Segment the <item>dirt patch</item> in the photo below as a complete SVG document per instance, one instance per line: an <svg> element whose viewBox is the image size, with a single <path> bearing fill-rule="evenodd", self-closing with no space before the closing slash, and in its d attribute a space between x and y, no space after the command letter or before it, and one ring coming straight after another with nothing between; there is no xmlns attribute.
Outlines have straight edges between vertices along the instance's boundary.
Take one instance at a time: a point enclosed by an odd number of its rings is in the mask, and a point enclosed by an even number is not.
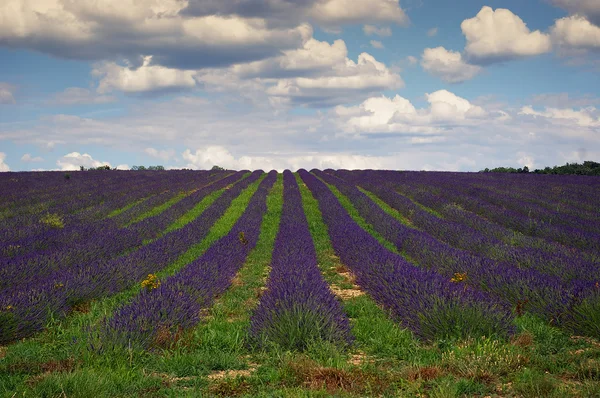
<svg viewBox="0 0 600 398"><path fill-rule="evenodd" d="M433 380L440 377L444 375L445 372L440 368L436 366L424 366L426 367L421 367L414 369L409 370L406 378L410 381L422 380L426 381Z"/></svg>
<svg viewBox="0 0 600 398"><path fill-rule="evenodd" d="M353 365L358 366L366 362L373 363L374 361L367 356L364 352L359 351L351 355L348 361L348 363L352 364Z"/></svg>
<svg viewBox="0 0 600 398"><path fill-rule="evenodd" d="M237 273L233 279L232 278L231 284L232 286L237 287L245 285L241 277L238 272L238 275Z"/></svg>
<svg viewBox="0 0 600 398"><path fill-rule="evenodd" d="M210 380L218 380L226 378L247 377L253 373L255 369L253 368L242 370L224 370L215 372L208 375L207 378Z"/></svg>
<svg viewBox="0 0 600 398"><path fill-rule="evenodd" d="M337 273L343 277L346 283L353 285L350 289L346 289L342 288L338 285L330 285L331 291L337 296L343 300L345 300L360 296L365 294L355 282L356 278L354 274L343 264L339 264L334 267ZM336 255L329 255L332 257L339 259Z"/></svg>
<svg viewBox="0 0 600 398"><path fill-rule="evenodd" d="M338 287L334 286L330 286L332 292L337 296L343 300L347 300L356 297L366 294L361 290L359 289L342 289Z"/></svg>
<svg viewBox="0 0 600 398"><path fill-rule="evenodd" d="M524 332L515 337L512 341L512 344L519 347L523 347L523 348L531 346L534 342L534 338L532 334L527 332Z"/></svg>
<svg viewBox="0 0 600 398"><path fill-rule="evenodd" d="M63 360L53 360L45 362L32 362L34 361L19 362L9 365L7 370L11 373L32 374L60 372L70 371L74 369L76 362L74 358L68 358Z"/></svg>
<svg viewBox="0 0 600 398"><path fill-rule="evenodd" d="M384 372L367 371L359 368L348 369L350 370L319 366L316 362L306 358L301 358L290 362L284 365L291 378L286 384L292 383L293 386L301 386L313 390L319 390L324 389L330 394L335 395L341 391L357 394L364 396L375 396L380 395L385 391L389 389L396 380L391 374ZM401 379L398 375L397 380Z"/></svg>
<svg viewBox="0 0 600 398"><path fill-rule="evenodd" d="M570 339L574 341L583 341L597 348L600 348L600 342L594 338L582 336L571 336Z"/></svg>

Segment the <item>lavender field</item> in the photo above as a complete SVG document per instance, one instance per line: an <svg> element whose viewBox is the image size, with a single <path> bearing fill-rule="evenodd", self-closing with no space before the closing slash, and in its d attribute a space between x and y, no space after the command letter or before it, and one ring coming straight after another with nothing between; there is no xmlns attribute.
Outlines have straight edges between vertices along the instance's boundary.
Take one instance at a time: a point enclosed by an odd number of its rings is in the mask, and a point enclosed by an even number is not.
<svg viewBox="0 0 600 398"><path fill-rule="evenodd" d="M515 396L600 397L600 177L522 174L300 169L296 172L230 171L108 171L0 173L0 392L5 396L405 396L410 397Z"/></svg>

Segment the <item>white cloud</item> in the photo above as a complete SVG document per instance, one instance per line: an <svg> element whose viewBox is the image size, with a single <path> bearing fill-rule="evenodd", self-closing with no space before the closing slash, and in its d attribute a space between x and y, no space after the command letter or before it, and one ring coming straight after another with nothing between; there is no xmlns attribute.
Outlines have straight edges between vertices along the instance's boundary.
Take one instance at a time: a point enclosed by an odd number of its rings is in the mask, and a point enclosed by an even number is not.
<svg viewBox="0 0 600 398"><path fill-rule="evenodd" d="M447 50L443 47L426 48L422 55L421 64L424 70L431 74L440 78L446 82L451 83L460 83L471 79L483 71L482 67L475 65L471 65L463 60L462 55L458 52Z"/></svg>
<svg viewBox="0 0 600 398"><path fill-rule="evenodd" d="M392 35L392 32L390 27L379 27L371 25L364 25L363 27L363 31L367 36L376 35L383 37L388 37Z"/></svg>
<svg viewBox="0 0 600 398"><path fill-rule="evenodd" d="M455 122L468 119L480 119L489 115L487 113L482 107L471 104L468 100L458 96L446 90L440 90L433 93L425 95L427 100L430 104L430 113L433 120L438 121L442 121Z"/></svg>
<svg viewBox="0 0 600 398"><path fill-rule="evenodd" d="M432 37L436 36L438 32L438 28L437 27L433 27L435 28L432 28L427 31L427 35L430 37Z"/></svg>
<svg viewBox="0 0 600 398"><path fill-rule="evenodd" d="M370 43L372 47L379 49L383 49L384 47L383 43L380 41L375 40L371 40Z"/></svg>
<svg viewBox="0 0 600 398"><path fill-rule="evenodd" d="M0 42L13 48L26 48L62 57L91 60L112 59L119 57L135 60L143 55L155 55L154 61L165 67L185 69L227 65L270 57L285 49L296 48L305 40L306 26L299 26L270 28L263 18L245 18L232 14L205 15L198 17L187 15L182 12L189 1L173 0L150 0L146 1L122 0L75 1L67 0L6 0L0 6Z"/></svg>
<svg viewBox="0 0 600 398"><path fill-rule="evenodd" d="M125 164L120 164L115 167L118 170L128 170L130 169L129 165Z"/></svg>
<svg viewBox="0 0 600 398"><path fill-rule="evenodd" d="M357 63L347 58L345 62L334 65L330 75L311 77L300 77L292 79L280 79L276 85L267 89L267 93L276 104L287 105L301 103L306 103L316 106L327 106L344 103L363 98L370 93L384 90L395 89L403 87L404 83L398 74L394 73L368 53L360 53Z"/></svg>
<svg viewBox="0 0 600 398"><path fill-rule="evenodd" d="M3 152L0 152L0 172L5 172L10 171L10 170L9 166L5 163L4 163L6 156L7 155Z"/></svg>
<svg viewBox="0 0 600 398"><path fill-rule="evenodd" d="M236 65L231 68L234 73L242 78L253 77L271 78L274 77L290 77L328 73L337 65L344 64L347 59L347 48L345 42L340 39L336 40L331 44L325 41L321 41L311 38L305 42L302 48L286 51L280 56L265 60L244 64Z"/></svg>
<svg viewBox="0 0 600 398"><path fill-rule="evenodd" d="M339 106L333 110L334 117L338 119L338 125L347 133L393 133L426 135L437 134L443 134L443 130L439 126L445 123L470 125L482 123L483 118L489 115L482 107L472 104L467 100L445 90L440 90L425 96L430 105L428 109L416 109L409 100L398 95L393 98L383 96L369 98L359 105L351 107ZM439 142L441 139L430 139L424 142L417 139L412 143Z"/></svg>
<svg viewBox="0 0 600 398"><path fill-rule="evenodd" d="M535 161L532 155L528 153L524 152L518 152L517 155L518 158L516 162L520 166L527 166L532 171L535 167Z"/></svg>
<svg viewBox="0 0 600 398"><path fill-rule="evenodd" d="M392 22L403 25L408 23L408 18L402 9L399 4L399 0L323 0L325 1L315 1L308 14L312 18L319 23L324 24L341 24L367 22Z"/></svg>
<svg viewBox="0 0 600 398"><path fill-rule="evenodd" d="M413 56L407 56L406 60L407 60L410 65L416 65L418 62L418 58Z"/></svg>
<svg viewBox="0 0 600 398"><path fill-rule="evenodd" d="M95 160L88 154L81 154L78 152L71 152L58 159L56 163L60 170L79 170L81 165L85 167L85 168L96 167L107 165L111 166L109 162L103 162Z"/></svg>
<svg viewBox="0 0 600 398"><path fill-rule="evenodd" d="M267 153L261 156L251 156L247 155L236 157L226 148L222 146L209 146L193 151L187 148L181 155L187 163L186 168L207 170L216 165L229 169L248 169L252 170L261 169L268 171L274 169L280 172L286 169L296 170L302 168L309 170L313 168L324 169L328 168L341 169L353 169L382 168L393 163L393 157L368 156L345 153L288 153Z"/></svg>
<svg viewBox="0 0 600 398"><path fill-rule="evenodd" d="M490 106L491 100L461 98L448 92L432 92L425 97L428 102L423 106L416 105L411 98L371 96L370 101L360 100L356 106L340 106L327 111L288 112L284 109L276 116L271 109L248 107L246 103L225 102L220 99L199 98L189 95L132 106L128 112L108 118L87 118L65 115L41 118L30 125L1 125L0 141L11 141L14 145L76 142L83 146L93 145L106 151L116 148L131 152L130 158L137 156L135 148L153 148L159 151L180 146L189 149L194 158L181 161L158 162L167 166L185 167L195 161L200 168L203 151L211 145L226 148L220 157L205 158L206 167L213 167L210 163L230 159L231 167L252 169L328 167L332 164L350 168L356 167L452 170L476 170L514 163L521 157L516 155L522 151L535 160L536 167L563 163L558 155L587 148L589 154L596 152L599 144L598 126L584 127L571 118L558 119L548 117L518 114L514 104ZM66 158L63 162L79 168L79 160ZM599 114L591 114L595 121ZM119 163L128 163L124 157ZM543 107L535 111L545 112ZM96 167L100 162L88 166Z"/></svg>
<svg viewBox="0 0 600 398"><path fill-rule="evenodd" d="M21 157L21 161L28 162L42 162L43 160L43 158L39 157L40 156L34 157L32 157L31 154L27 153Z"/></svg>
<svg viewBox="0 0 600 398"><path fill-rule="evenodd" d="M113 102L117 100L116 97L103 95L99 95L87 89L78 87L70 87L55 95L52 99L48 101L48 104L57 105L73 105L96 104L103 104Z"/></svg>
<svg viewBox="0 0 600 398"><path fill-rule="evenodd" d="M484 6L474 18L464 20L461 24L461 29L467 40L465 51L468 57L479 62L488 63L542 54L550 51L552 47L550 36L539 31L530 32L523 20L509 10L499 8L494 11L491 7Z"/></svg>
<svg viewBox="0 0 600 398"><path fill-rule="evenodd" d="M567 10L572 14L578 14L587 17L591 22L596 24L600 24L600 3L596 0L551 0L555 5L562 8Z"/></svg>
<svg viewBox="0 0 600 398"><path fill-rule="evenodd" d="M560 46L587 49L600 49L600 27L593 24L583 17L577 16L571 16L556 20L551 30L552 37L555 43Z"/></svg>
<svg viewBox="0 0 600 398"><path fill-rule="evenodd" d="M175 155L175 150L171 149L167 150L158 150L154 148L149 147L144 150L145 153L152 157L160 159L164 161L168 161L174 157Z"/></svg>
<svg viewBox="0 0 600 398"><path fill-rule="evenodd" d="M116 89L128 93L133 93L148 92L162 90L193 88L196 84L194 78L195 72L187 70L178 70L150 64L153 56L148 56L144 58L143 65L136 69L120 66L112 62L106 62L95 67L92 74L100 79L97 91L100 93L106 93Z"/></svg>
<svg viewBox="0 0 600 398"><path fill-rule="evenodd" d="M13 95L14 91L14 86L11 85L7 83L1 82L0 83L0 104L15 104L16 102Z"/></svg>
<svg viewBox="0 0 600 398"><path fill-rule="evenodd" d="M600 112L594 107L589 107L577 110L566 108L556 108L546 107L544 112L534 110L531 106L523 106L518 114L523 115L527 115L535 117L541 117L549 119L554 119L555 122L570 124L574 123L582 127L600 127Z"/></svg>

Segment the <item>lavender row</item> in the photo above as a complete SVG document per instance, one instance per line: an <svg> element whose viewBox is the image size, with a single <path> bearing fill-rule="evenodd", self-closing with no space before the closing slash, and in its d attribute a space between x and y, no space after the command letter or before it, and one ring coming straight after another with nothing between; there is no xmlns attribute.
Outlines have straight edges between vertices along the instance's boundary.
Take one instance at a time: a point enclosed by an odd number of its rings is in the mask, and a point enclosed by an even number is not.
<svg viewBox="0 0 600 398"><path fill-rule="evenodd" d="M188 195L156 216L149 217L129 227L137 231L140 237L145 240L150 239L154 239L160 236L171 224L196 206L200 201L213 192L223 189L241 179L249 171L239 171L224 178L209 181L209 184Z"/></svg>
<svg viewBox="0 0 600 398"><path fill-rule="evenodd" d="M461 205L452 202L446 195L448 191L441 191L435 194L427 190L405 185L395 185L394 187L417 202L433 209L443 215L446 219L461 223L474 229L486 236L500 240L516 249L521 248L526 251L530 252L529 256L537 256L541 258L555 257L550 263L560 264L564 262L572 262L578 264L597 263L600 258L596 258L566 247L555 242L518 233L504 226L482 217L470 211L463 209ZM533 265L524 257L517 254L515 260L527 266ZM565 275L567 279L573 275Z"/></svg>
<svg viewBox="0 0 600 398"><path fill-rule="evenodd" d="M486 294L450 281L449 279L433 271L413 266L401 256L387 250L372 236L355 223L326 185L304 170L299 170L300 176L317 200L329 233L335 252L356 276L357 284L368 293L380 304L389 311L394 318L418 336L426 340L432 340L437 338L491 335L507 336L513 332L512 315L509 308L494 300Z"/></svg>
<svg viewBox="0 0 600 398"><path fill-rule="evenodd" d="M468 194L461 193L455 182L449 177L443 183L438 191L449 203L457 203L466 209L475 213L487 219L509 228L530 236L539 237L566 245L588 253L593 256L600 256L600 235L581 231L570 227L558 227L537 222L534 218L527 217L518 212L495 205L489 203L477 197L475 192ZM366 172L364 176L377 177L378 172Z"/></svg>
<svg viewBox="0 0 600 398"><path fill-rule="evenodd" d="M156 207L164 204L178 195L183 194L188 195L233 173L231 172L214 172L210 173L206 172L202 174L202 178L195 179L184 184L157 186L151 191L160 193L148 198L112 218L118 225L126 225L133 222L140 216Z"/></svg>
<svg viewBox="0 0 600 398"><path fill-rule="evenodd" d="M303 209L301 195L295 177L289 170L285 170L283 176L283 206L279 228L274 245L271 264L271 270L266 290L251 318L250 334L253 340L262 345L275 343L287 349L304 350L312 340L324 340L341 346L350 344L352 340L348 318L343 312L340 304L322 277L318 267L315 249Z"/></svg>
<svg viewBox="0 0 600 398"><path fill-rule="evenodd" d="M103 202L116 200L125 196L127 201L131 195L137 195L141 188L148 181L137 177L132 180L133 175L126 172L102 173L98 172L90 173L81 173L75 178L65 181L60 174L50 172L46 174L48 186L45 194L38 193L37 197L30 198L15 197L15 204L29 203L33 206L26 206L24 212L19 212L20 206L13 210L19 215L7 221L6 228L1 230L0 234L7 238L11 238L10 232L19 236L30 236L35 229L43 227L38 223L39 217L39 212L35 211L36 207L41 207L42 211L56 213L63 215L71 215L86 209L92 208ZM21 234L19 229L27 226L35 227L33 231L27 231ZM42 197L43 202L37 202ZM164 182L169 181L163 178Z"/></svg>
<svg viewBox="0 0 600 398"><path fill-rule="evenodd" d="M569 320L574 311L584 311L581 302L587 299L594 301L600 292L595 283L576 280L566 283L556 276L547 275L532 269L521 269L512 265L498 262L453 248L436 240L427 233L406 227L385 212L356 187L336 178L335 184L348 198L359 212L361 216L389 241L395 244L399 251L404 252L420 265L435 270L449 279L459 277L463 282L479 290L487 291L501 301L510 304L519 312L530 312L539 316L554 324L569 328L571 324ZM587 315L593 315L600 312L600 308L586 308ZM595 333L584 325L582 332L586 334Z"/></svg>
<svg viewBox="0 0 600 398"><path fill-rule="evenodd" d="M53 207L53 211L60 216L63 224L68 228L78 225L94 222L107 215L110 211L114 210L151 193L157 189L157 184L149 184L143 179L136 178L126 183L120 178L117 172L109 187L96 186L89 181L82 199L76 195L64 199L62 205ZM9 253L12 255L38 249L48 239L57 234L56 227L40 221L40 217L37 213L12 220L21 224L9 226L1 232L3 244L0 251L7 255L6 247L10 246L11 248L20 247L19 250L13 250ZM77 213L71 213L73 202L86 209ZM162 186L170 181L158 179ZM66 231L59 231L58 236L64 235ZM184 182L184 179L178 179L178 183ZM29 245L30 242L36 242L34 246ZM177 186L172 181L171 186Z"/></svg>
<svg viewBox="0 0 600 398"><path fill-rule="evenodd" d="M197 218L182 228L171 232L149 244L124 256L112 259L80 264L59 270L47 276L32 280L16 289L6 290L0 294L0 317L4 320L0 324L0 342L8 341L35 333L43 328L50 316L64 316L74 307L81 303L121 291L129 287L150 273L160 271L174 261L192 245L202 240L212 225L219 219L229 206L231 202L244 189L259 178L263 171L255 171L249 177L242 180L224 193Z"/></svg>
<svg viewBox="0 0 600 398"><path fill-rule="evenodd" d="M524 201L520 195L516 195L514 191L512 192L498 190L490 185L476 184L478 185L471 185L466 191L476 191L478 197L492 204L509 209L528 217L535 219L537 223L544 225L550 225L569 228L589 233L596 233L600 232L600 224L596 221L590 220L577 216L566 214L555 209L551 210L535 203ZM535 185L531 184L530 189L535 192Z"/></svg>
<svg viewBox="0 0 600 398"><path fill-rule="evenodd" d="M600 204L596 198L600 195L600 191L593 187L599 184L573 184L574 176L520 175L511 176L506 174L485 173L413 172L379 171L373 173L385 179L389 182L403 186L405 190L409 186L414 190L426 190L441 194L445 190L457 191L469 195L474 195L491 190L500 192L504 195L511 196L517 203L525 205L527 201L534 199L538 206L543 206L562 213L566 211L583 219L594 219L600 216L596 210ZM594 182L594 178L585 177L586 182Z"/></svg>
<svg viewBox="0 0 600 398"><path fill-rule="evenodd" d="M457 248L470 251L481 256L522 268L532 268L542 273L546 273L558 276L564 281L568 281L580 279L594 282L598 280L597 275L600 271L600 266L584 259L567 254L553 253L534 248L520 248L511 246L492 236L483 234L479 231L459 222L440 218L433 215L423 210L412 201L386 186L385 180L358 172L340 171L334 174L370 190L386 203L411 221L414 225L435 238ZM336 186L342 186L345 194L356 196L354 187L348 186L335 177L325 173L317 172L319 176Z"/></svg>
<svg viewBox="0 0 600 398"><path fill-rule="evenodd" d="M60 269L65 269L73 265L87 263L116 257L128 251L137 249L142 246L142 240L134 229L121 229L110 221L78 226L71 231L71 237L85 235L86 239L74 239L70 241L68 236L63 239L55 241L59 245L9 258L0 259L0 293L7 288L17 288L28 281L41 278Z"/></svg>
<svg viewBox="0 0 600 398"><path fill-rule="evenodd" d="M30 246L39 245L44 245L46 249L28 253L18 256L0 260L0 290L8 286L14 287L36 278L44 277L51 272L67 268L75 264L101 259L109 259L115 257L124 252L139 248L143 242L139 226L120 228L115 221L111 219L91 224L82 224L63 230L54 231L54 235L46 236L44 240L34 237ZM156 234L161 232L162 223L147 224L146 234ZM210 189L219 188L218 184L206 188L204 194L210 193ZM176 221L173 219L163 217L163 221ZM244 172L240 172L237 177L243 176ZM226 180L225 184L230 181Z"/></svg>
<svg viewBox="0 0 600 398"><path fill-rule="evenodd" d="M102 335L112 343L127 345L131 342L145 348L150 348L157 343L157 338L167 336L172 337L179 332L194 327L200 320L201 309L210 306L215 296L225 291L229 286L236 273L243 264L248 254L255 246L259 236L262 219L266 211L266 196L276 180L277 172L271 171L260 184L244 212L227 235L217 241L200 257L187 265L175 275L142 291L133 301L118 309L111 318L104 321L102 327Z"/></svg>
<svg viewBox="0 0 600 398"><path fill-rule="evenodd" d="M103 220L95 229L93 224L85 222L67 224L65 228L58 229L50 228L37 234L31 233L26 237L12 242L5 242L0 248L4 252L6 257L10 257L37 252L51 253L62 248L66 250L74 244L79 243L84 244L95 237L100 230L118 228L117 220ZM142 239L154 238L179 217L189 210L202 198L216 189L221 189L240 178L245 173L239 172L223 179L215 184L207 186L193 193L159 215L149 218L128 229L125 233L135 233Z"/></svg>

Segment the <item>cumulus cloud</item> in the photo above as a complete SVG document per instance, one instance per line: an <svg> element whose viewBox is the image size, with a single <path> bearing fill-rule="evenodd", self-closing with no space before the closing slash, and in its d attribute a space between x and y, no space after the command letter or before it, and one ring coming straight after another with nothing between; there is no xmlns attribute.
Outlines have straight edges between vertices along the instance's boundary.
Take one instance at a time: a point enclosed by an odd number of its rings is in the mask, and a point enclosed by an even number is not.
<svg viewBox="0 0 600 398"><path fill-rule="evenodd" d="M507 9L498 8L494 11L490 6L484 6L474 18L464 20L461 24L461 29L467 40L465 51L468 58L479 63L488 63L499 62L522 57L537 55L549 52L552 47L550 36L538 30L531 32L522 19Z"/></svg>
<svg viewBox="0 0 600 398"><path fill-rule="evenodd" d="M483 70L480 66L470 64L465 61L460 53L445 49L444 47L439 47L435 48L426 48L422 55L421 64L424 70L431 74L440 78L446 82L451 83L460 83L472 79Z"/></svg>
<svg viewBox="0 0 600 398"><path fill-rule="evenodd" d="M6 154L4 152L0 152L0 172L5 172L10 171L10 169L8 165L4 162L6 158Z"/></svg>
<svg viewBox="0 0 600 398"><path fill-rule="evenodd" d="M194 79L195 71L181 70L173 69L160 66L150 65L153 56L144 57L143 65L135 69L131 69L125 66L120 66L112 62L106 62L97 66L93 69L92 74L100 79L97 91L102 94L112 91L116 89L128 93L137 93L167 90L185 89L194 87L197 83Z"/></svg>
<svg viewBox="0 0 600 398"><path fill-rule="evenodd" d="M583 49L591 49L600 50L600 26L593 25L592 23L582 16L570 16L556 20L551 30L552 37L555 43L563 47L569 47Z"/></svg>
<svg viewBox="0 0 600 398"><path fill-rule="evenodd" d="M551 0L552 3L557 6L567 10L570 14L576 14L587 17L588 20L597 25L600 25L600 3L596 0Z"/></svg>
<svg viewBox="0 0 600 398"><path fill-rule="evenodd" d="M519 152L518 151L517 156L518 157L516 161L519 166L525 166L532 170L535 168L535 162L534 158L531 154L524 152Z"/></svg>
<svg viewBox="0 0 600 398"><path fill-rule="evenodd" d="M432 37L436 36L438 32L438 28L437 27L433 27L435 28L432 28L427 31L427 35L430 37Z"/></svg>
<svg viewBox="0 0 600 398"><path fill-rule="evenodd" d="M117 101L117 98L113 96L99 95L88 89L77 87L70 87L55 95L48 103L52 105L74 105L97 104L103 104Z"/></svg>
<svg viewBox="0 0 600 398"><path fill-rule="evenodd" d="M177 0L150 0L142 2L131 0L102 0L91 2L82 2L66 0L7 0L0 5L0 44L16 48L26 48L62 57L91 60L115 59L123 57L132 61L144 55L154 55L153 62L166 67L181 69L191 69L214 66L222 66L261 59L275 55L285 49L298 48L306 38L307 28L304 24L271 29L263 18L244 18L237 15L208 15L196 17L180 13L187 5L187 1Z"/></svg>
<svg viewBox="0 0 600 398"><path fill-rule="evenodd" d="M336 169L352 169L383 168L387 165L393 164L393 157L388 157L359 155L347 153L304 153L298 154L298 152L288 154L280 153L269 153L262 155L245 155L236 157L226 148L222 146L210 146L194 150L186 149L182 154L183 159L187 162L186 168L209 170L214 164L229 169L248 169L252 170L261 169L266 171L274 169L280 172L286 169L296 170L300 168L310 169L314 168L323 169L331 168Z"/></svg>
<svg viewBox="0 0 600 398"><path fill-rule="evenodd" d="M443 130L440 126L447 123L451 124L467 124L480 123L489 114L482 107L475 105L464 99L446 90L441 90L424 95L429 103L429 108L423 109L418 109L407 99L397 95L393 99L383 96L369 98L359 105L350 107L339 106L334 109L334 115L338 120L339 126L347 133L387 133L439 135L443 135ZM413 143L424 143L418 139Z"/></svg>
<svg viewBox="0 0 600 398"><path fill-rule="evenodd" d="M371 40L370 43L372 47L379 49L383 49L384 47L383 43L380 41L375 40Z"/></svg>
<svg viewBox="0 0 600 398"><path fill-rule="evenodd" d="M391 96L380 102L362 100L353 106L340 106L327 111L285 112L275 115L271 109L255 108L240 104L187 95L156 102L144 102L143 106L133 106L128 113L108 118L95 119L64 115L41 118L29 125L1 125L0 140L12 141L15 145L75 142L81 145L92 145L109 150L116 148L153 148L158 151L179 146L189 149L196 159L171 160L166 166L184 167L203 158L195 151L201 149L201 155L208 146L220 146L228 150L220 157L205 158L216 162L228 159L227 152L233 157L232 166L226 167L276 169L306 167L360 167L398 169L473 170L504 165L518 161L517 153L521 151L534 159L537 167L557 164L561 152L567 154L587 147L589 155L598 145L598 127L583 127L573 118L559 119L518 113L511 104L490 108L489 101L483 102L466 97L468 104L449 93L433 93L426 95L426 106L415 106L406 98ZM80 162L72 159L64 159L78 169ZM540 113L547 112L542 108L533 108ZM206 159L204 167L213 167ZM363 167L356 159L364 159ZM590 114L597 121L598 114ZM369 98L382 98L376 95Z"/></svg>
<svg viewBox="0 0 600 398"><path fill-rule="evenodd" d="M315 20L318 24L339 24L373 22L391 22L403 25L408 24L408 18L399 4L399 0L326 0L324 1L315 1L312 5L308 12L308 16Z"/></svg>
<svg viewBox="0 0 600 398"><path fill-rule="evenodd" d="M300 77L292 79L279 79L276 85L267 89L267 93L276 104L284 105L305 104L317 107L330 106L362 98L376 91L395 89L403 87L404 83L400 76L392 71L368 53L360 53L357 63L346 58L345 62L339 63L333 66L329 75L312 77Z"/></svg>
<svg viewBox="0 0 600 398"><path fill-rule="evenodd" d="M302 48L292 50L284 51L282 55L277 57L245 64L236 65L231 68L232 72L243 78L259 77L264 78L295 77L308 75L325 74L332 74L334 66L346 63L348 51L345 42L340 39L336 40L331 44L325 41L321 41L311 38L305 42Z"/></svg>
<svg viewBox="0 0 600 398"><path fill-rule="evenodd" d="M82 166L86 167L84 168L97 167L106 165L110 166L110 162L104 162L98 161L93 159L92 156L86 153L82 154L78 152L71 152L58 159L56 163L60 170L79 170L81 165Z"/></svg>
<svg viewBox="0 0 600 398"><path fill-rule="evenodd" d="M407 60L410 65L416 65L418 62L418 58L413 56L407 56L406 60Z"/></svg>
<svg viewBox="0 0 600 398"><path fill-rule="evenodd" d="M124 58L135 64L140 62L141 57L152 55L152 64L174 69L189 70L210 67L221 67L269 58L277 55L284 50L298 48L310 37L310 21L330 30L345 24L386 23L406 24L409 20L397 0L268 0L223 1L205 0L150 0L142 2L131 0L104 0L79 2L68 0L6 0L0 7L0 44L15 48L25 48L67 58L91 60L116 60Z"/></svg>
<svg viewBox="0 0 600 398"><path fill-rule="evenodd" d="M29 153L25 153L21 158L21 161L28 162L42 162L43 160L43 158L39 157L40 156L34 157Z"/></svg>
<svg viewBox="0 0 600 398"><path fill-rule="evenodd" d="M149 147L144 150L145 153L150 156L156 158L160 159L164 161L168 161L174 157L176 152L172 149L166 150L158 150L154 148Z"/></svg>
<svg viewBox="0 0 600 398"><path fill-rule="evenodd" d="M363 28L363 32L368 36L375 35L383 37L388 37L392 35L392 32L390 27L379 27L371 25L364 25Z"/></svg>
<svg viewBox="0 0 600 398"><path fill-rule="evenodd" d="M401 7L398 0L247 0L239 1L207 0L189 0L188 5L181 13L185 15L199 16L214 15L228 15L233 14L248 18L254 18L258 17L265 18L271 26L288 26L302 20L307 20L319 24L322 28L329 29L336 28L343 24L354 23L367 23L390 22L401 24L407 23L408 19Z"/></svg>
<svg viewBox="0 0 600 398"><path fill-rule="evenodd" d="M0 104L15 104L16 102L13 95L14 91L14 86L11 85L7 83L1 82L0 83Z"/></svg>
<svg viewBox="0 0 600 398"><path fill-rule="evenodd" d="M600 112L594 107L589 107L578 110L570 108L556 108L546 107L544 111L536 111L530 106L523 106L518 114L523 115L527 115L535 117L540 117L548 119L553 119L554 122L558 122L564 124L570 124L575 123L579 126L584 127L600 127Z"/></svg>

